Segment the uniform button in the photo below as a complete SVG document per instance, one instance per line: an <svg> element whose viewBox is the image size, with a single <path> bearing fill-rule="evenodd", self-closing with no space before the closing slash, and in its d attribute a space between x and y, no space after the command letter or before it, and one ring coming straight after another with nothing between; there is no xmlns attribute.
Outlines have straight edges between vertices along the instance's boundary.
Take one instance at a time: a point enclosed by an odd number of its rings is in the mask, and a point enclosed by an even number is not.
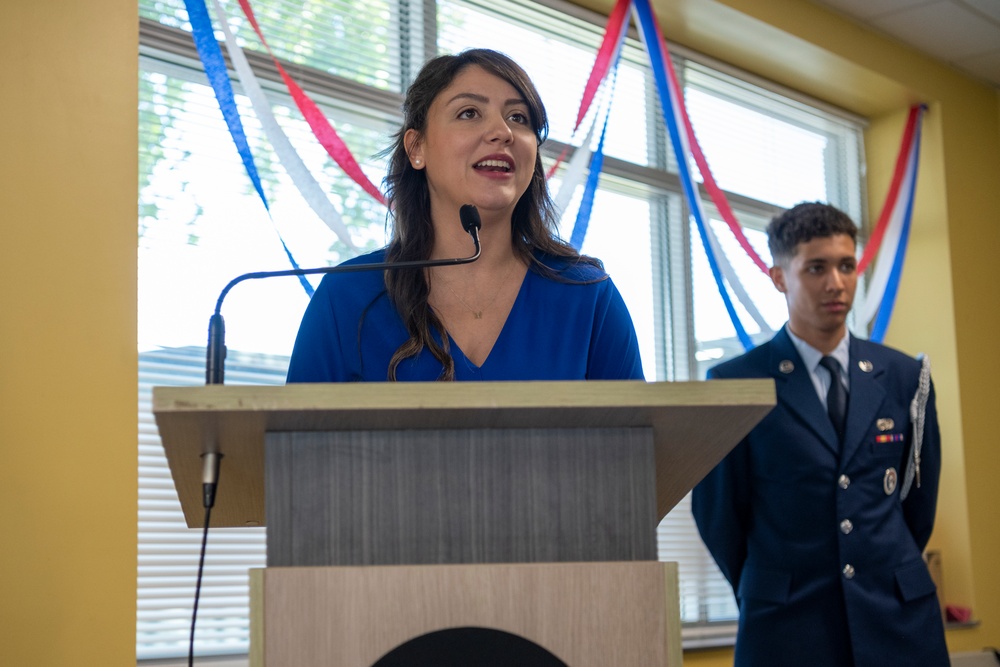
<svg viewBox="0 0 1000 667"><path fill-rule="evenodd" d="M846 490L850 484L850 478L845 474L843 474L839 477L838 484L841 488Z"/></svg>
<svg viewBox="0 0 1000 667"><path fill-rule="evenodd" d="M843 574L846 579L851 579L855 576L855 571L854 567L850 564L846 564L842 570Z"/></svg>
<svg viewBox="0 0 1000 667"><path fill-rule="evenodd" d="M850 533L853 529L853 524L849 519L845 519L840 522L840 529L845 535Z"/></svg>

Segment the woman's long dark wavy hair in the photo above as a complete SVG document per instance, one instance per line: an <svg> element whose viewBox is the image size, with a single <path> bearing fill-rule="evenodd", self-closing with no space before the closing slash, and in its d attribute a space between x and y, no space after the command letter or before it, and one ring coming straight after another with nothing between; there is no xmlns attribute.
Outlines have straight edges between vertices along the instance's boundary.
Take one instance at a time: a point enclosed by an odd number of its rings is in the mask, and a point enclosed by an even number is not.
<svg viewBox="0 0 1000 667"><path fill-rule="evenodd" d="M506 81L517 90L527 104L532 127L539 146L546 140L548 129L547 115L536 88L522 68L506 55L489 49L470 49L457 54L436 57L425 64L408 90L403 105L403 125L394 136L394 143L382 153L389 156L388 172L384 182L392 221L392 236L386 252L386 261L408 261L429 259L435 240L431 216L429 191L425 170L416 170L411 166L404 141L407 131L413 129L423 136L426 131L428 113L434 99L466 68L476 66ZM393 354L388 371L388 380L393 381L400 363L419 354L425 346L444 367L439 380L454 380L454 361L450 354L447 334L442 323L428 303L430 286L422 269L384 272L388 296L401 316L411 338ZM530 185L515 206L512 217L512 242L515 254L534 271L554 277L559 277L536 258L535 251L601 267L597 260L579 255L576 250L557 237L554 206L548 192L541 156L537 153ZM442 344L438 344L431 334L433 328L439 333Z"/></svg>

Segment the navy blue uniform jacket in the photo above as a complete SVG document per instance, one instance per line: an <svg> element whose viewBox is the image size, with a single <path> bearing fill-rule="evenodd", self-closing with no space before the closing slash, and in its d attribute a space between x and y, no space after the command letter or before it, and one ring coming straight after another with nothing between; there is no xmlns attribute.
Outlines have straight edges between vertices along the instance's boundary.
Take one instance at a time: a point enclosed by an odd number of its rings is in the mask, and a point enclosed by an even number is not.
<svg viewBox="0 0 1000 667"><path fill-rule="evenodd" d="M784 328L769 342L708 372L710 378L774 378L778 404L693 491L692 511L702 538L735 592L740 612L735 665L837 666L949 665L936 589L921 556L933 528L940 466L940 439L932 387L928 401L923 439L920 489L914 482L905 501L900 496L913 435L909 407L918 386L920 363L898 351L851 336L847 427L842 447L799 355ZM885 483L894 470L899 484Z"/></svg>

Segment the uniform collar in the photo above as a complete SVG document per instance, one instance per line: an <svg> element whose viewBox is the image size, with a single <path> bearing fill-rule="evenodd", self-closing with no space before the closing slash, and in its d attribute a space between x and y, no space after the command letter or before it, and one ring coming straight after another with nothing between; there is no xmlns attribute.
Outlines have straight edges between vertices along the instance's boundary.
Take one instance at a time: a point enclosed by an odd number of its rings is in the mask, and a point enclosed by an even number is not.
<svg viewBox="0 0 1000 667"><path fill-rule="evenodd" d="M821 352L799 337L794 334L786 322L784 329L806 367L811 373L815 373L820 361L824 356L830 356L837 360L840 365L842 374L846 380L850 357L850 335L847 331L833 351L826 355Z"/></svg>

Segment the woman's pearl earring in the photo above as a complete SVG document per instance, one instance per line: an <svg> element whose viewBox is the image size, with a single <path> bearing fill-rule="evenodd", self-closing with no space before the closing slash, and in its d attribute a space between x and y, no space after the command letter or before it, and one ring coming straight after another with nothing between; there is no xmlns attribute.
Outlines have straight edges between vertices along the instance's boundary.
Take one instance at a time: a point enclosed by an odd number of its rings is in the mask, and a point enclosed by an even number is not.
<svg viewBox="0 0 1000 667"><path fill-rule="evenodd" d="M416 166L420 166L422 162L420 158L415 158L414 161L414 165Z"/></svg>

